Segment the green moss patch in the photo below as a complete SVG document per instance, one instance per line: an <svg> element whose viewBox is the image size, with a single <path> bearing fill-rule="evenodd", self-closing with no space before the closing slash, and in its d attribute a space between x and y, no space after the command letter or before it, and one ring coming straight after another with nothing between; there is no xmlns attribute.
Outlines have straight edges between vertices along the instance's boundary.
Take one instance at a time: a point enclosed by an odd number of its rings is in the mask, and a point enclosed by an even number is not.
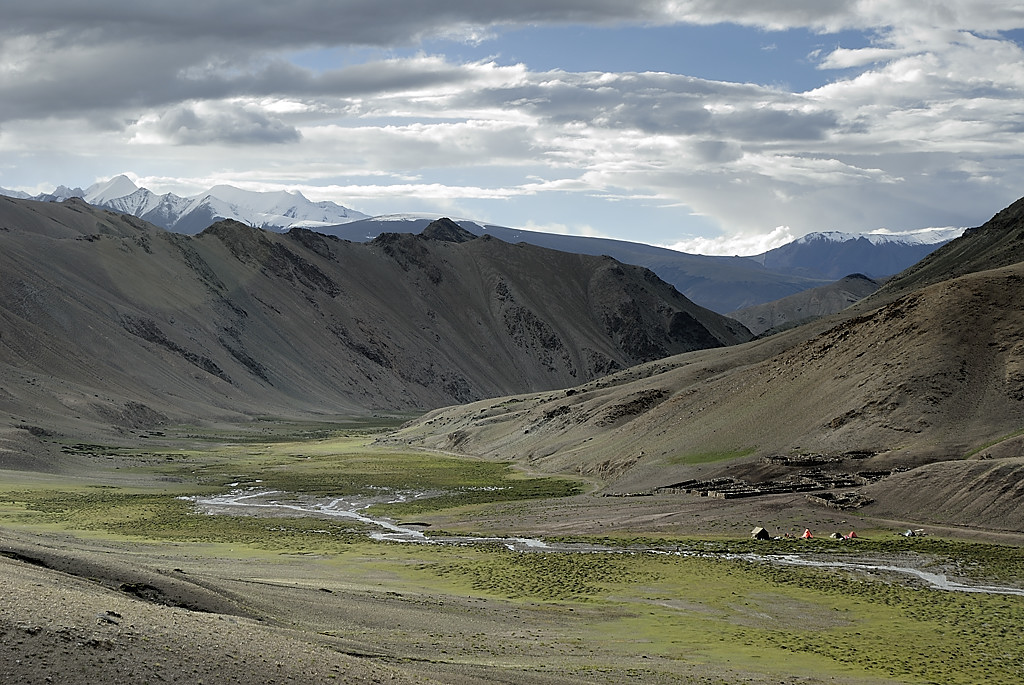
<svg viewBox="0 0 1024 685"><path fill-rule="evenodd" d="M657 577L630 555L541 553L512 553L496 547L491 553L471 561L462 560L428 567L432 572L443 578L459 579L474 591L514 599L563 600L587 601L607 594L611 588L625 584L651 581Z"/></svg>
<svg viewBox="0 0 1024 685"><path fill-rule="evenodd" d="M343 438L309 443L284 443L265 447L263 451L243 450L232 459L209 464L196 471L198 479L206 485L231 482L252 485L258 483L263 488L320 497L375 494L383 490L399 492L431 492L435 495L425 499L373 507L372 514L401 516L466 505L515 500L570 496L582 491L580 484L566 479L549 477L525 478L513 470L511 464L450 457L428 453L391 451L367 445L365 438Z"/></svg>
<svg viewBox="0 0 1024 685"><path fill-rule="evenodd" d="M644 554L571 554L513 553L500 549L470 551L461 558L420 565L417 569L437 577L445 592L498 597L516 601L553 603L577 612L573 632L582 641L597 641L608 649L630 655L640 653L778 675L796 675L920 683L1019 683L1024 663L1017 647L1017 626L1024 618L1024 604L1019 597L959 594L927 590L865 574L838 569L806 569L735 560Z"/></svg>
<svg viewBox="0 0 1024 685"><path fill-rule="evenodd" d="M336 522L309 518L256 518L240 516L213 516L196 513L192 503L169 495L146 493L126 493L118 490L98 489L93 491L37 492L8 493L4 496L13 503L0 510L0 519L16 524L102 533L110 535L143 538L147 540L206 543L228 543L265 549L303 551L313 548L329 550L365 539L365 530L357 525L342 525Z"/></svg>

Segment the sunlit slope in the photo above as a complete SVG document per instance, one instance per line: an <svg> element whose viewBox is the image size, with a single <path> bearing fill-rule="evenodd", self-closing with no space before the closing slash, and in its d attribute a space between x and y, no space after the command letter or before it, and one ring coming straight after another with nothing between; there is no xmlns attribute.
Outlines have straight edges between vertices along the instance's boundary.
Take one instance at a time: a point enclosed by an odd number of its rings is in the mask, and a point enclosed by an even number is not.
<svg viewBox="0 0 1024 685"><path fill-rule="evenodd" d="M1017 265L936 285L905 297L868 314L843 321L806 339L808 329L732 349L694 353L651 364L569 391L449 409L406 431L407 435L432 446L491 454L506 453L559 468L579 467L587 472L607 463L609 477L648 485L667 484L690 470L674 461L702 461L701 455L748 453L755 455L852 451L897 452L912 460L958 457L995 436L1024 426L1024 336L1024 313L1018 305L1024 296L1024 266Z"/></svg>
<svg viewBox="0 0 1024 685"><path fill-rule="evenodd" d="M1024 429L1024 263L995 269L974 272L894 296L872 310L867 304L844 316L823 320L770 338L727 349L696 352L652 363L563 392L518 397L436 412L398 434L395 438L436 448L518 460L544 470L578 472L597 477L608 492L637 492L689 479L728 475L753 480L778 476L778 469L764 463L760 456L873 454L857 463L860 470L912 467L935 461L958 460ZM1011 442L998 457L1017 456L1020 447ZM991 247L987 258L1010 261ZM955 240L939 252L962 250Z"/></svg>

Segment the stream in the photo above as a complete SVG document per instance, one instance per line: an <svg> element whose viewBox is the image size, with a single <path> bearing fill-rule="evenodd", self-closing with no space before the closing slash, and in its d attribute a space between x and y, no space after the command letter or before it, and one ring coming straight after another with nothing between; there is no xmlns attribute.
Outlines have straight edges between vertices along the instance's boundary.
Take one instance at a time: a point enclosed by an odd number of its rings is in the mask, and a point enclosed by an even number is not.
<svg viewBox="0 0 1024 685"><path fill-rule="evenodd" d="M411 524L401 525L386 519L369 517L361 512L374 504L404 502L433 496L438 493L424 492L397 493L386 491L379 495L360 495L323 499L303 499L282 491L247 489L211 497L189 498L206 514L245 513L255 515L272 512L289 513L350 519L382 529L368 534L372 539L380 541L443 545L461 545L487 543L499 543L513 551L584 552L615 552L636 551L583 543L549 543L539 539L515 537L450 536L429 537Z"/></svg>
<svg viewBox="0 0 1024 685"><path fill-rule="evenodd" d="M946 575L933 573L910 567L838 561L824 561L808 559L797 555L766 555L751 560L756 561L762 559L785 565L825 568L837 568L859 570L869 572L893 572L915 576L932 588L946 591L991 594L998 594L1024 596L1024 589L1000 586L978 585L969 585L951 580ZM756 557L760 555L750 555Z"/></svg>
<svg viewBox="0 0 1024 685"><path fill-rule="evenodd" d="M382 490L381 494L348 496L323 499L301 498L287 492L249 488L211 497L183 498L194 502L201 511L208 514L241 514L257 515L274 512L310 516L322 516L351 519L380 529L368 535L374 540L404 543L443 545L466 545L496 542L516 552L647 553L740 560L752 563L770 563L793 566L846 569L872 573L895 573L913 576L933 589L944 591L1024 596L1024 588L988 585L970 585L949 579L946 575L922 570L914 567L862 562L812 559L798 554L736 554L670 550L651 548L621 548L584 543L559 543L530 538L510 537L444 536L430 537L410 524L401 525L386 519L370 517L361 512L374 504L403 502L432 496L437 493L423 492L396 493Z"/></svg>

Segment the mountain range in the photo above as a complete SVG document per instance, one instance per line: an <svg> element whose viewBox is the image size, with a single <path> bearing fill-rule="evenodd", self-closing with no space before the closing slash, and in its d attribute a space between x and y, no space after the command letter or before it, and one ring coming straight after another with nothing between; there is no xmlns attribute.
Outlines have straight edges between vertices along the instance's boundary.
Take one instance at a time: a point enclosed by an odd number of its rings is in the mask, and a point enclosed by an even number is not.
<svg viewBox="0 0 1024 685"><path fill-rule="evenodd" d="M634 242L522 230L457 218L457 224L477 235L488 234L511 243L521 242L577 254L608 255L624 263L647 267L696 303L722 314L772 301L828 284L856 272L876 279L898 273L962 231L953 229L881 234L813 233L779 248L751 257L694 255ZM385 232L418 233L439 216L389 215L371 218L331 202L312 203L297 192L257 193L221 185L186 199L172 194L157 195L136 185L123 175L81 190L63 187L32 199L55 202L79 196L91 204L139 217L170 231L196 235L217 220L228 219L282 233L294 227L313 228L319 232L355 242L366 242ZM25 197L23 193L0 190L0 194Z"/></svg>
<svg viewBox="0 0 1024 685"><path fill-rule="evenodd" d="M251 421L263 416L325 419L361 413L433 410L382 441L529 464L531 470L588 477L608 495L651 492L689 482L729 478L756 485L822 473L890 474L863 489L872 516L1023 530L1024 311L1024 199L938 249L844 311L756 340L738 323L694 304L648 269L624 264L610 257L575 254L473 233L452 221L434 220L417 234L387 232L360 243L299 228L281 234L223 219L194 236L168 232L133 216L95 207L77 198L58 203L0 198L0 411L9 418L0 432L0 467L58 469L61 457L38 436L139 435L171 422Z"/></svg>
<svg viewBox="0 0 1024 685"><path fill-rule="evenodd" d="M196 195L183 197L171 193L159 194L138 186L126 176L120 175L84 189L60 186L53 192L28 198L25 194L0 189L0 194L23 199L58 202L71 198L82 198L90 204L141 218L155 225L177 233L197 234L216 221L230 219L252 226L281 232L296 227L312 228L335 225L368 217L361 213L332 202L312 202L296 191L258 192L244 190L227 185L218 185Z"/></svg>
<svg viewBox="0 0 1024 685"><path fill-rule="evenodd" d="M714 311L726 314L828 285L848 275L862 273L876 279L895 274L962 233L964 229L939 229L888 234L812 233L784 246L753 257L695 255L630 241L555 234L485 224L467 219L457 219L458 224L476 235L492 235L508 242L522 242L574 253L611 256L620 261L647 267L693 301ZM432 218L413 215L391 215L358 220L341 225L316 229L352 241L366 241L383 232L416 232L428 224Z"/></svg>
<svg viewBox="0 0 1024 685"><path fill-rule="evenodd" d="M34 426L51 433L88 429L124 431L151 428L168 421L243 420L269 413L279 416L365 414L372 411L415 411L494 396L568 387L643 362L696 349L734 344L751 338L744 326L692 303L648 270L608 258L572 254L470 234L449 221L435 221L418 235L386 233L367 243L352 243L296 227L283 235L224 219L194 237L168 232L134 217L93 207L78 199L53 204L0 197L0 409L15 427Z"/></svg>
<svg viewBox="0 0 1024 685"><path fill-rule="evenodd" d="M830 284L797 293L774 301L752 306L728 313L728 316L742 323L755 335L761 335L767 332L792 327L809 320L839 312L877 291L881 287L880 283L862 274L852 274Z"/></svg>
<svg viewBox="0 0 1024 685"><path fill-rule="evenodd" d="M634 367L565 391L524 396L512 407L497 399L432 412L389 439L406 444L519 462L547 472L581 474L601 480L606 494L646 493L718 479L739 480L754 486L830 473L891 474L864 488L865 516L1024 531L1024 436L1024 309L1024 200L1019 201L980 227L964 233L844 312L765 338L724 349L695 352Z"/></svg>
<svg viewBox="0 0 1024 685"><path fill-rule="evenodd" d="M946 228L896 233L879 233L857 234L837 232L818 232L808 234L794 241L751 258L767 269L833 280L859 273L873 279L891 276L916 263L938 247L963 233L963 228Z"/></svg>

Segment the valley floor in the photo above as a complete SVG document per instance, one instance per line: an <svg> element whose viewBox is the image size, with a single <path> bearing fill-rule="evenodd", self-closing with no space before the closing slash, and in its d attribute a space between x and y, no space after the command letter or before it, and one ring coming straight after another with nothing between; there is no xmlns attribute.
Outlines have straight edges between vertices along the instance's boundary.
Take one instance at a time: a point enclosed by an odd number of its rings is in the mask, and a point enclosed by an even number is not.
<svg viewBox="0 0 1024 685"><path fill-rule="evenodd" d="M799 554L818 559L884 562L924 569L977 585L1024 586L1019 533L928 527L925 538L902 538L896 532L919 524L871 519L847 512L810 508L802 497L790 495L713 502L695 496L599 497L582 484L519 474L502 465L376 448L360 430L288 430L273 435L173 434L135 448L90 448L85 468L72 475L8 472L0 492L0 681L26 683L164 682L249 683L400 682L430 683L779 683L1010 683L1024 680L1024 663L1015 640L1024 616L1024 598L1010 594L954 593L930 589L905 575L843 568L806 568L753 561L743 555ZM472 534L582 540L616 547L616 553L514 552L501 543L451 546L373 541L366 523L325 517L209 515L197 511L191 498L236 488L258 488L313 497L372 490L434 492L435 498L397 502L372 509L372 513L437 535ZM750 541L750 528L762 524L777 535L813 529L816 540ZM843 543L821 538L851 529L862 537Z"/></svg>

